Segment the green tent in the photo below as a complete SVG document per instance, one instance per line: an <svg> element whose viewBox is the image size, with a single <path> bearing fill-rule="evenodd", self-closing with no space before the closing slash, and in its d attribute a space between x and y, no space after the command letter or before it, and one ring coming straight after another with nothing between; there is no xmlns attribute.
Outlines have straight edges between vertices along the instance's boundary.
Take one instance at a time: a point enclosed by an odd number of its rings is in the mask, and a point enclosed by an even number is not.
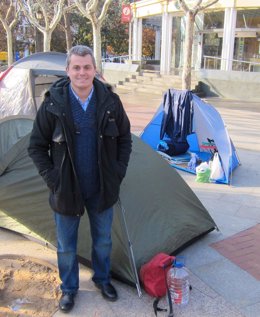
<svg viewBox="0 0 260 317"><path fill-rule="evenodd" d="M215 229L216 225L208 212L191 189L175 170L164 160L139 138L133 135L133 149L127 174L122 184L120 196L121 205L116 204L113 227L112 274L121 279L137 286L140 296L141 292L138 277L140 266L149 260L156 254L160 252L174 254L203 235ZM40 53L25 58L23 67L23 59L18 63L18 70L28 70L23 72L25 78L20 79L19 92L16 84L9 88L8 83L16 82L16 63L0 81L0 213L1 226L39 237L52 245L56 246L55 230L52 212L48 203L48 191L27 153L27 148L33 121L38 106L37 99L55 78L61 75L59 66L55 67L55 58L65 68L65 55L56 53ZM83 263L90 263L91 242L89 229L88 218L84 215L80 224L78 254ZM10 107L11 94L16 101ZM32 63L27 62L31 57ZM25 91L20 94L20 89ZM51 61L49 67L47 61Z"/></svg>

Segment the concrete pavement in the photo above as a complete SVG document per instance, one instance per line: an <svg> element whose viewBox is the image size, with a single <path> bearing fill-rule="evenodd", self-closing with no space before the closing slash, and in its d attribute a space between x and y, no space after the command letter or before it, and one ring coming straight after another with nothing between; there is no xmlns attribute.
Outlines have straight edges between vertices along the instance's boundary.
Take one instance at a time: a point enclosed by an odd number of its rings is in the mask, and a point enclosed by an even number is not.
<svg viewBox="0 0 260 317"><path fill-rule="evenodd" d="M234 173L231 186L218 184L204 184L195 182L195 176L184 172L179 172L208 210L220 229L209 234L184 250L182 254L186 256L186 264L190 272L190 278L193 288L188 306L184 308L174 308L175 317L183 316L202 317L260 317L260 280L255 277L232 260L218 252L213 243L223 242L225 247L225 240L247 230L256 227L260 222L260 180L259 176L260 164L260 132L259 128L260 116L260 103L242 102L213 98L207 101L216 106L225 121L241 161L241 165ZM154 316L152 305L153 299L144 293L142 299L138 297L135 289L117 281L113 281L119 292L119 300L114 303L105 302L91 280L91 270L81 266L80 275L81 282L75 308L71 311L70 316L91 317L147 317ZM152 95L135 95L118 91L131 121L133 133L139 134L152 117L161 101L160 97ZM44 246L4 230L0 230L0 254L22 254L44 259L44 260L56 265L56 255L54 251ZM259 263L252 257L251 261L260 272ZM65 316L61 312L55 312L54 317ZM160 312L157 316L167 316L167 313ZM247 248L239 255L242 257L246 254ZM165 298L160 306L167 306Z"/></svg>

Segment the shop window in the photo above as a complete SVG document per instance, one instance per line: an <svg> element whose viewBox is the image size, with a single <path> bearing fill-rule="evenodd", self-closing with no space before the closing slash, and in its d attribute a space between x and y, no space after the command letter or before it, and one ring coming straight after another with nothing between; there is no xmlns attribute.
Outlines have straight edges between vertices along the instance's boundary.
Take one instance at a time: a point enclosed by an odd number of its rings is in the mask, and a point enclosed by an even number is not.
<svg viewBox="0 0 260 317"><path fill-rule="evenodd" d="M161 16L154 16L143 20L142 25L143 23L142 44L142 59L147 60L158 60L160 59L161 35Z"/></svg>
<svg viewBox="0 0 260 317"><path fill-rule="evenodd" d="M224 27L224 11L216 11L218 12L205 13L204 18L204 30L211 29L223 29Z"/></svg>
<svg viewBox="0 0 260 317"><path fill-rule="evenodd" d="M260 9L255 10L242 10L237 12L236 32L235 36L234 59L249 62L252 64L245 64L251 69L249 70L255 69L260 61L260 27Z"/></svg>
<svg viewBox="0 0 260 317"><path fill-rule="evenodd" d="M220 57L221 56L222 44L222 38L219 38L217 34L218 33L212 33L208 34L204 34L203 43L204 51L204 55Z"/></svg>
<svg viewBox="0 0 260 317"><path fill-rule="evenodd" d="M255 9L257 10L241 10L237 12L237 17L236 28L260 28L260 9Z"/></svg>

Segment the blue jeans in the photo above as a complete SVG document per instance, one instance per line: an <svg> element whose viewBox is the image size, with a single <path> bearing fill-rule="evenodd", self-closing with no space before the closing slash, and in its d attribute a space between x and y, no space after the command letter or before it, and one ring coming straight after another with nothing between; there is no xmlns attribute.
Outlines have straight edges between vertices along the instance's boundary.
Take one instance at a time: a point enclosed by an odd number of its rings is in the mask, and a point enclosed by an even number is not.
<svg viewBox="0 0 260 317"><path fill-rule="evenodd" d="M57 238L57 255L59 272L60 278L62 282L61 289L64 292L76 294L79 287L79 266L77 256L77 250L78 230L80 221L80 217L74 216L65 216L55 212L55 218ZM112 247L111 230L113 218L113 209L112 207L101 212L97 212L93 202L86 202L87 211L90 223L90 228L92 240L92 266L94 273L92 280L98 284L105 284L110 282L110 256Z"/></svg>

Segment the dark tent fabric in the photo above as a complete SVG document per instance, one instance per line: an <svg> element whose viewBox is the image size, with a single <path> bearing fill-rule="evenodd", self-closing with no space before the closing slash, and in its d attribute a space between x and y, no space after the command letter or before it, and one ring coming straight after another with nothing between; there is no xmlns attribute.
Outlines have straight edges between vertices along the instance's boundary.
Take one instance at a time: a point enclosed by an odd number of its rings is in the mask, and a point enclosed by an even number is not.
<svg viewBox="0 0 260 317"><path fill-rule="evenodd" d="M159 252L165 252L171 254L208 232L216 228L216 224L194 193L177 172L169 166L167 162L163 159L139 138L133 135L133 149L126 177L122 183L120 196L125 212L124 214L117 204L115 210L112 236L113 240L112 261L112 274L132 284L138 285L138 278L135 273L135 267L138 273L141 265L149 260ZM0 210L1 227L14 228L8 219L14 219L17 224L14 230L37 236L55 246L56 242L53 215L48 203L48 191L46 186L33 164L27 153L27 149L33 120L30 112L27 119L21 104L19 106L23 115L16 114L12 117L7 104L0 104L9 117L0 117ZM78 254L84 262L90 262L91 243L88 220L85 213L80 224ZM133 253L134 251L134 268L131 262L129 242L130 237ZM32 86L31 91L36 87Z"/></svg>
<svg viewBox="0 0 260 317"><path fill-rule="evenodd" d="M174 169L173 169L137 137L133 136L134 140L133 151L127 175L122 184L121 193L121 200L126 212L126 220L135 256L137 270L154 255L159 252L173 253L187 243L209 231L215 229L215 224L209 214L195 195ZM29 139L29 134L18 141L19 145L10 158L10 164L0 179L0 210L20 223L50 243L56 246L53 214L48 204L48 191L45 185L27 154L27 147ZM131 283L135 283L134 275L129 260L127 238L123 229L120 210L115 205L115 214L113 231L112 271L118 276ZM89 231L88 218L84 216L80 226L78 254L84 259L90 260L91 241Z"/></svg>

